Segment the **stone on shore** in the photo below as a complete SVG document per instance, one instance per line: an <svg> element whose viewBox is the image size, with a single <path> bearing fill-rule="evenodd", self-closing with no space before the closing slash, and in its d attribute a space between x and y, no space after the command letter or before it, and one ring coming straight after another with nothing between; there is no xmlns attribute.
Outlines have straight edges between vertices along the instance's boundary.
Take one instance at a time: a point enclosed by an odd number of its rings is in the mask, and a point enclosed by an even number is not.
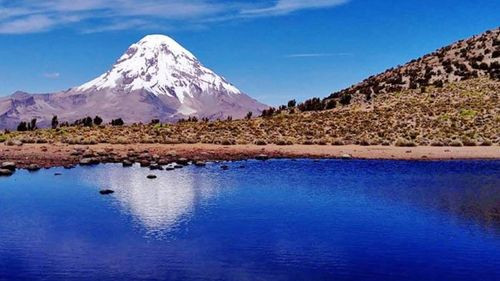
<svg viewBox="0 0 500 281"><path fill-rule="evenodd" d="M133 164L133 162L128 160L124 160L122 163L123 167L131 167Z"/></svg>
<svg viewBox="0 0 500 281"><path fill-rule="evenodd" d="M269 159L269 156L265 154L261 154L259 155L258 155L254 158L258 160L264 161Z"/></svg>
<svg viewBox="0 0 500 281"><path fill-rule="evenodd" d="M79 164L83 166L96 165L100 163L99 159L97 158L84 158L79 161Z"/></svg>
<svg viewBox="0 0 500 281"><path fill-rule="evenodd" d="M161 158L159 159L158 159L157 163L160 165L167 165L171 163L172 162L167 159Z"/></svg>
<svg viewBox="0 0 500 281"><path fill-rule="evenodd" d="M206 163L204 161L199 160L197 161L196 162L195 160L194 165L200 167L206 166Z"/></svg>
<svg viewBox="0 0 500 281"><path fill-rule="evenodd" d="M11 176L14 172L14 171L7 169L2 169L4 168L0 169L0 176Z"/></svg>
<svg viewBox="0 0 500 281"><path fill-rule="evenodd" d="M31 172L37 171L41 169L39 165L35 164L30 164L32 165L29 165L26 169Z"/></svg>
<svg viewBox="0 0 500 281"><path fill-rule="evenodd" d="M13 162L3 162L0 166L1 169L5 169L13 171L17 170L16 169L16 164Z"/></svg>
<svg viewBox="0 0 500 281"><path fill-rule="evenodd" d="M346 154L342 154L341 153L340 158L345 160L352 159L352 155L348 154L344 153Z"/></svg>
<svg viewBox="0 0 500 281"><path fill-rule="evenodd" d="M189 160L185 158L180 158L176 160L176 163L181 165L186 166L189 164Z"/></svg>

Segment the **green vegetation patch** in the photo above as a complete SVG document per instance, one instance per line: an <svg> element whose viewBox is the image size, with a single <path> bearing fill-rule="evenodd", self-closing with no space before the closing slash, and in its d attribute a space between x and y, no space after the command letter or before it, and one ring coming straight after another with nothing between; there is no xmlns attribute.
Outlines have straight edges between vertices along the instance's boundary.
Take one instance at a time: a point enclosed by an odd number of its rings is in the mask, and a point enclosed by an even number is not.
<svg viewBox="0 0 500 281"><path fill-rule="evenodd" d="M462 109L460 112L460 116L463 118L468 119L472 119L477 115L477 111L469 109Z"/></svg>

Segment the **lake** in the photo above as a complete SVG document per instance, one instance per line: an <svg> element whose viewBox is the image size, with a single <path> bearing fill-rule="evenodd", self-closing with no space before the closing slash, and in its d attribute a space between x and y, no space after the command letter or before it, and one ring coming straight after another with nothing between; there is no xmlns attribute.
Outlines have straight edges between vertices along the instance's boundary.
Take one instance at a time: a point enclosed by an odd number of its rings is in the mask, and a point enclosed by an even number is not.
<svg viewBox="0 0 500 281"><path fill-rule="evenodd" d="M500 161L414 161L271 160L228 162L229 170L220 169L221 164L211 163L204 167L191 166L172 171L154 171L136 166L128 168L113 164L71 169L56 168L30 173L21 169L13 176L0 178L0 280L338 280L500 280ZM99 189L114 189L111 195L99 195ZM149 174L157 175L157 179L146 179Z"/></svg>

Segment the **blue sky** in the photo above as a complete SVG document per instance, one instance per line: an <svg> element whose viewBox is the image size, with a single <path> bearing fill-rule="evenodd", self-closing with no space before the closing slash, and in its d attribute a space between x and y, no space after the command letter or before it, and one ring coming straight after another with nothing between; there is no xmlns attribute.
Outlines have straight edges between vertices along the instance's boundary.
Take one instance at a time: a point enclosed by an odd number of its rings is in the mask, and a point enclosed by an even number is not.
<svg viewBox="0 0 500 281"><path fill-rule="evenodd" d="M292 98L301 100L314 96L327 96L330 92L341 89L388 68L403 63L460 39L500 26L500 1L492 0L408 0L404 1L386 0L260 0L256 1L196 0L0 0L0 97L19 90L35 93L58 91L82 84L106 71L127 47L147 34L158 33L169 35L195 54L205 65L226 78L246 93L268 104L275 105L281 104Z"/></svg>

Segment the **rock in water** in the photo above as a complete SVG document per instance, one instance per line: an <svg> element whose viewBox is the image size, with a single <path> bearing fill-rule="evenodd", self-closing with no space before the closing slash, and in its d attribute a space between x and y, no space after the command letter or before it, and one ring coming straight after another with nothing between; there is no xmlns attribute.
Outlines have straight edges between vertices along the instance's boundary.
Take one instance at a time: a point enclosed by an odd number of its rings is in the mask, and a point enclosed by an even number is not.
<svg viewBox="0 0 500 281"><path fill-rule="evenodd" d="M163 170L163 167L160 165L156 163L151 163L150 167L149 165L150 170Z"/></svg>
<svg viewBox="0 0 500 281"><path fill-rule="evenodd" d="M149 175L146 177L149 179L155 179L158 177L155 175L151 175L153 174Z"/></svg>
<svg viewBox="0 0 500 281"><path fill-rule="evenodd" d="M114 193L114 191L109 189L104 189L102 190L101 190L98 192L102 195L108 195Z"/></svg>
<svg viewBox="0 0 500 281"><path fill-rule="evenodd" d="M2 169L4 168L0 169L0 176L10 176L14 173L13 171L8 169Z"/></svg>

